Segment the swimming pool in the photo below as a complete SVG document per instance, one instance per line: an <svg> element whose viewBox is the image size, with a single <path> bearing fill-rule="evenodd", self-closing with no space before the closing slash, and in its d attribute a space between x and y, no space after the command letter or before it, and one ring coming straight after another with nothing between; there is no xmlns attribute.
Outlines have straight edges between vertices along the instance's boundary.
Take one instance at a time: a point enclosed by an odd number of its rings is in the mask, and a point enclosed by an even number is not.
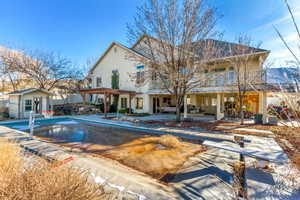
<svg viewBox="0 0 300 200"><path fill-rule="evenodd" d="M39 120L35 121L34 131L33 135L41 138L50 139L55 139L51 141L63 143L73 143L77 142L84 143L94 144L111 146L120 145L135 139L145 137L150 135L145 133L131 130L129 135L129 130L124 129L91 122L80 120L73 119L69 118L58 118L56 119L47 119ZM4 124L4 126L29 133L29 128L28 121L23 121L21 122L17 122Z"/></svg>

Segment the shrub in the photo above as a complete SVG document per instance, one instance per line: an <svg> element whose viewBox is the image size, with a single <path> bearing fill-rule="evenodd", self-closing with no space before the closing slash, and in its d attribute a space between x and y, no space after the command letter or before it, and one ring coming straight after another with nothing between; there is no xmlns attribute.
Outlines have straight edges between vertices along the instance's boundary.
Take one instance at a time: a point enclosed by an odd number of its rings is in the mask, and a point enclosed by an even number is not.
<svg viewBox="0 0 300 200"><path fill-rule="evenodd" d="M117 109L116 105L112 104L109 106L109 112L113 112L113 113L117 111Z"/></svg>
<svg viewBox="0 0 300 200"><path fill-rule="evenodd" d="M129 108L125 108L127 109L121 109L120 108L119 113L124 114L129 113L130 109L129 111ZM132 110L131 109L131 111L132 111Z"/></svg>
<svg viewBox="0 0 300 200"><path fill-rule="evenodd" d="M0 107L0 119L10 118L9 117L9 112L7 107Z"/></svg>
<svg viewBox="0 0 300 200"><path fill-rule="evenodd" d="M9 200L17 199L28 200L48 200L52 199L59 200L87 200L106 199L108 198L103 191L102 187L94 183L89 182L87 172L83 172L78 169L65 165L55 168L45 161L40 159L38 161L36 157L24 157L21 153L20 148L16 145L8 142L4 140L0 140L0 199Z"/></svg>

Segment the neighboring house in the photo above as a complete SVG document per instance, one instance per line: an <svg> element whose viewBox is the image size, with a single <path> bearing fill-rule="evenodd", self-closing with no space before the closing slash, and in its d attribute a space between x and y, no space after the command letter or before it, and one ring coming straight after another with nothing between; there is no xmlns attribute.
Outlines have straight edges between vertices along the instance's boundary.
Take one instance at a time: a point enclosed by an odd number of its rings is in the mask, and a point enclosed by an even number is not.
<svg viewBox="0 0 300 200"><path fill-rule="evenodd" d="M129 48L117 42L113 42L90 70L89 77L91 81L89 87L91 89L82 92L89 94L88 99L92 102L102 101L103 94L111 94L114 92L120 94L119 103L119 109L131 107L135 113L148 113L175 112L175 98L166 91L155 77L150 81L143 84L145 71L148 67L142 63L138 63L130 59L130 55L139 56L145 56L142 51L139 51L139 46L144 42L142 37L133 47ZM228 58L235 56L244 56L242 55L231 55L225 51L221 56L215 58L209 70L203 73L209 73L213 78L201 87L194 89L187 94L185 104L187 104L185 111L191 115L208 114L216 115L218 119L222 118L224 114L231 115L237 115L237 90L233 86L236 82L236 73L233 69L231 62L228 62ZM262 74L262 65L269 54L269 51L250 47L246 47L252 49L252 59L249 61L252 69L248 72L250 77L261 73L257 81L257 89L248 92L245 100L246 110L254 114L257 113L266 114L266 99L267 87L264 86L265 78ZM117 90L111 91L107 90L112 88L112 74L117 72L119 75L119 93ZM237 44L214 40L220 48L228 49L229 47Z"/></svg>
<svg viewBox="0 0 300 200"><path fill-rule="evenodd" d="M29 117L30 111L34 111L37 114L41 114L45 111L49 111L51 108L51 93L45 90L37 88L27 88L29 89L24 89L12 92L8 94L9 96L9 117L11 118L15 118L20 119Z"/></svg>

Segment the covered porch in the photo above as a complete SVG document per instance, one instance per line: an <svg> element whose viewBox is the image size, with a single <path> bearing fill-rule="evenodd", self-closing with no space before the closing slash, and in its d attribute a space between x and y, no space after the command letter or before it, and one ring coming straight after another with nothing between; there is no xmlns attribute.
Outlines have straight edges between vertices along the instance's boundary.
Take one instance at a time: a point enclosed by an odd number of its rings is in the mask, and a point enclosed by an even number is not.
<svg viewBox="0 0 300 200"><path fill-rule="evenodd" d="M186 95L184 99L184 104L181 109L184 118L190 118L202 116L214 116L218 120L225 118L233 119L239 117L239 110L238 93L228 93L191 93ZM266 108L267 110L266 92L262 91L256 91L254 92L248 92L243 101L244 105L244 113L246 118L250 118L256 114L263 114L264 121L267 113ZM151 95L152 105L152 110L154 114L161 113L176 113L175 101L175 97L171 95L167 94L158 94L156 95Z"/></svg>

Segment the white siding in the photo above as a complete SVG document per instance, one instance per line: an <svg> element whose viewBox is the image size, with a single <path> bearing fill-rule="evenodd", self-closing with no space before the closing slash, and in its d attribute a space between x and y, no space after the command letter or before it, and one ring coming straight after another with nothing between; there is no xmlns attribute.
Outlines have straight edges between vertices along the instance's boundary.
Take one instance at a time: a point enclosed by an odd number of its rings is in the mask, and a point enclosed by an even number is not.
<svg viewBox="0 0 300 200"><path fill-rule="evenodd" d="M142 93L133 97L132 96L131 108L136 112L142 113L145 112L150 112L149 105L149 95L145 94L149 88L149 84L142 85L141 87L137 87L135 81L132 77L134 76L137 71L136 67L143 64L137 63L129 59L128 56L130 52L122 47L118 46L119 45L114 45L105 56L98 64L94 69L92 75L92 87L95 88L97 87L96 82L97 77L101 77L102 81L101 87L107 88L111 88L112 71L118 70L119 74L119 89L124 90L129 90L134 91ZM142 97L144 102L143 109L136 110L136 103L135 101L136 97ZM129 95L120 95L119 102L119 109L120 107L122 97L126 97L128 98L127 102L129 103Z"/></svg>

